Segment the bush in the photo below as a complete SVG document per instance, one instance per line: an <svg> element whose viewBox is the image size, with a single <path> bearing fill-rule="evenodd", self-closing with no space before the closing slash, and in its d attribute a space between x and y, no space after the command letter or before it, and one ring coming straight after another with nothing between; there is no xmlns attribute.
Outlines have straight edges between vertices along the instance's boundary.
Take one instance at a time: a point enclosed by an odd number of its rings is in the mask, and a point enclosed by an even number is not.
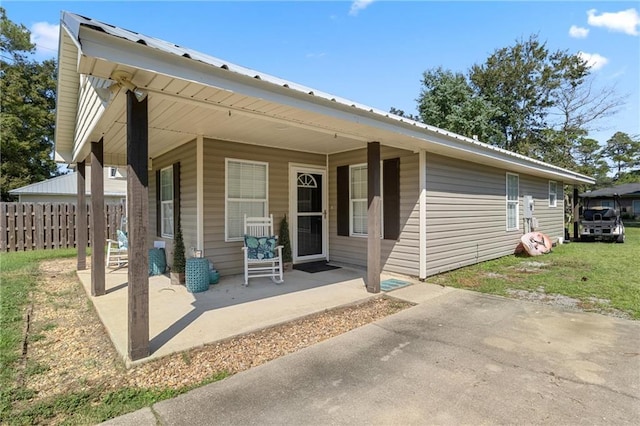
<svg viewBox="0 0 640 426"><path fill-rule="evenodd" d="M283 246L282 254L283 258L283 262L292 262L292 254L289 234L289 230L286 213L280 223L280 228L278 240L278 243Z"/></svg>
<svg viewBox="0 0 640 426"><path fill-rule="evenodd" d="M185 255L185 249L181 229L178 225L175 236L173 252L173 257L172 272L180 273L184 273L185 271L186 260Z"/></svg>

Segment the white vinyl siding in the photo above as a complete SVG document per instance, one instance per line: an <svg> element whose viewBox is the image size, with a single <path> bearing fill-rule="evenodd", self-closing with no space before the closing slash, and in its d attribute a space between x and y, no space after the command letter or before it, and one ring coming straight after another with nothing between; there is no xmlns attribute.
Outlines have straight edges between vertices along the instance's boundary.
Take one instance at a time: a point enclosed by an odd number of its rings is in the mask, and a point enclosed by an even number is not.
<svg viewBox="0 0 640 426"><path fill-rule="evenodd" d="M161 170L160 175L160 191L161 213L161 231L162 237L171 238L173 237L174 229L174 225L173 221L174 215L174 203L173 196L174 192L173 185L173 167L168 167Z"/></svg>
<svg viewBox="0 0 640 426"><path fill-rule="evenodd" d="M225 212L226 234L225 241L237 241L242 239L244 234L244 216L251 217L265 217L268 213L268 163L240 160L226 159L226 207Z"/></svg>
<svg viewBox="0 0 640 426"><path fill-rule="evenodd" d="M506 175L506 203L507 231L515 230L519 230L519 175L508 173Z"/></svg>
<svg viewBox="0 0 640 426"><path fill-rule="evenodd" d="M557 207L557 183L554 181L549 181L549 204L548 202L549 207Z"/></svg>

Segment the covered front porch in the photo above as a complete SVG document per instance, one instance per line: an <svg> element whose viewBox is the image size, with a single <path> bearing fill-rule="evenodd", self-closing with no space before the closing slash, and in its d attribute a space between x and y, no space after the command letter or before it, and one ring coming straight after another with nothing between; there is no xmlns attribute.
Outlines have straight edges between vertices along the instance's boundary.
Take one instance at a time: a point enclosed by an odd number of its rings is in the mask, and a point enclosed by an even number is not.
<svg viewBox="0 0 640 426"><path fill-rule="evenodd" d="M184 285L171 285L168 275L149 276L149 355L145 361L245 334L342 306L360 303L378 295L368 293L363 282L367 271L343 267L335 270L313 273L296 270L285 272L285 283L277 285L267 278L253 279L249 287L244 287L241 274L221 278L219 283L210 286L208 292L190 293ZM106 293L100 297L91 296L91 270L78 270L78 276L113 342L118 353L127 361L128 317L128 268L106 270Z"/></svg>

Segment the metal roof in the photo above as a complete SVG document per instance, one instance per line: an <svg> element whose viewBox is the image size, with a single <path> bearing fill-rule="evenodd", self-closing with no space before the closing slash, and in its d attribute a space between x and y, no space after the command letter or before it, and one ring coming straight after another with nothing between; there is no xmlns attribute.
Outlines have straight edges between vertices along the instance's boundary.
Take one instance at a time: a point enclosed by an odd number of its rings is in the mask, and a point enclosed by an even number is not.
<svg viewBox="0 0 640 426"><path fill-rule="evenodd" d="M611 197L615 195L621 196L636 196L640 197L640 183L630 183L626 184L623 184L611 187L598 189L593 191L590 191L579 194L580 197L586 198L607 197Z"/></svg>
<svg viewBox="0 0 640 426"><path fill-rule="evenodd" d="M366 142L378 141L385 145L417 151L423 149L429 152L570 183L595 183L590 177L434 127L244 67L161 40L68 12L62 12L59 56L58 107L56 126L56 152L58 160L70 163L83 160L88 155L88 142L105 139L105 164L124 164L126 153L126 111L123 90L111 99L105 99L94 121L81 131L77 128L79 118L85 116L79 112L80 75L90 76L96 87L104 88L117 70L132 73L134 85L149 91L149 156L154 157L198 136L324 154L329 154L366 147Z"/></svg>
<svg viewBox="0 0 640 426"><path fill-rule="evenodd" d="M77 195L77 172L73 172L21 187L9 191L10 194L19 195L29 194L48 195ZM108 177L109 168L105 168L104 191L104 196L115 196L126 197L127 185L126 179ZM86 167L85 182L86 194L90 195L91 180L90 167Z"/></svg>

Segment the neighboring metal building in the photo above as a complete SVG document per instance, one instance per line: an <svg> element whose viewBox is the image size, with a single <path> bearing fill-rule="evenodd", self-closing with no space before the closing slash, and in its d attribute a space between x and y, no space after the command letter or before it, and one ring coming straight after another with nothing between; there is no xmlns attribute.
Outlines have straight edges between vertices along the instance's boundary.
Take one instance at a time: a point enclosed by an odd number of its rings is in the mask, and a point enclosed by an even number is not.
<svg viewBox="0 0 640 426"><path fill-rule="evenodd" d="M19 197L18 202L77 203L77 172L74 172L66 174L11 190L9 193ZM122 168L110 167L104 168L104 188L105 202L108 204L124 203L126 199L126 171L124 174ZM90 200L90 166L87 166L87 188L86 192L87 200Z"/></svg>

